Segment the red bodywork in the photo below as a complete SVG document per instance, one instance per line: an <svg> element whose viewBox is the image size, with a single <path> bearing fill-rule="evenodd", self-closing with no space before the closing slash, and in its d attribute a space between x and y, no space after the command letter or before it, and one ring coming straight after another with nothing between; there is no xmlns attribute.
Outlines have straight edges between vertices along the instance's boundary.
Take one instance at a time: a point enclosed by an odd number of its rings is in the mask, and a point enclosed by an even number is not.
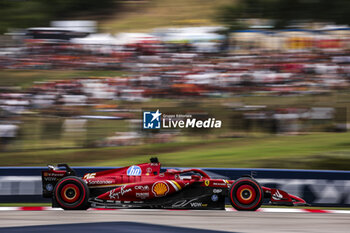
<svg viewBox="0 0 350 233"><path fill-rule="evenodd" d="M201 186L216 188L229 188L234 181L235 180L212 179L202 170L193 168L193 169L178 170L168 169L164 173L160 173L161 163L144 163L144 164L135 165L141 169L141 175L127 175L127 170L134 166L120 168L94 173L85 174L84 178L90 188L107 187L115 187L109 191L98 196L97 199L119 201L135 201L155 198L173 194L194 183L201 183ZM302 199L293 195L289 194L284 191L277 189L262 187L265 196L270 197L271 203L276 204L291 205L306 204L306 202ZM191 172L197 173L200 175L192 175L191 177L183 178L180 175Z"/></svg>
<svg viewBox="0 0 350 233"><path fill-rule="evenodd" d="M136 165L93 173L88 173L83 176L81 182L86 183L89 191L88 195L90 206L99 207L119 208L117 206L130 207L136 206L141 207L175 208L210 209L223 209L225 206L225 197L232 198L232 194L242 203L252 201L259 194L259 199L253 209L259 208L264 198L269 199L270 204L291 206L296 205L305 205L306 203L303 199L287 193L282 190L265 187L260 187L255 180L250 177L242 178L237 180L213 179L205 172L199 169L188 169L182 170L168 169L164 172L161 172L161 166L157 159L150 162ZM53 199L57 199L56 195L47 188L50 184L57 187L59 180L66 176L70 177L75 172L66 165L68 169L67 174L61 170L51 169L48 171L43 171L43 193L45 197L53 197ZM254 189L252 182L257 184L258 188ZM239 188L233 192L235 185ZM66 197L63 192L62 199ZM248 191L248 196L243 195ZM68 196L67 202L70 200Z"/></svg>

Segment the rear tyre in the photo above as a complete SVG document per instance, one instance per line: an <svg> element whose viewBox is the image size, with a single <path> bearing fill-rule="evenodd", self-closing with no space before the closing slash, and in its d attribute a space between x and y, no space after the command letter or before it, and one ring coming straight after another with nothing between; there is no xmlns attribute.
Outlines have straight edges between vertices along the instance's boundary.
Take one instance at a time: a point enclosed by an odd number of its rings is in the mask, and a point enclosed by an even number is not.
<svg viewBox="0 0 350 233"><path fill-rule="evenodd" d="M54 191L54 198L58 205L62 208L66 210L87 210L90 206L88 201L89 197L89 190L87 185L84 180L78 177L73 176L69 176L60 180L56 185Z"/></svg>
<svg viewBox="0 0 350 233"><path fill-rule="evenodd" d="M258 183L258 182L253 179L249 178L241 178L237 180L236 180L231 186L229 190L229 198L232 205L235 209L239 210L250 211L254 211L258 209L262 205L263 199L263 191L261 187Z"/></svg>

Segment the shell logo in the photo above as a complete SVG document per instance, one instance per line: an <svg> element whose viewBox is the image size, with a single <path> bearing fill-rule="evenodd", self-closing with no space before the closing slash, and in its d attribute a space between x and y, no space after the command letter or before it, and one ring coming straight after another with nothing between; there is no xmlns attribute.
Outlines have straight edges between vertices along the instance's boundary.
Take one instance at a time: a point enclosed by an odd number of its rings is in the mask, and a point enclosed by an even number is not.
<svg viewBox="0 0 350 233"><path fill-rule="evenodd" d="M162 182L158 182L154 183L152 187L152 191L156 197L162 196L166 195L169 191L169 187L166 183L161 181Z"/></svg>

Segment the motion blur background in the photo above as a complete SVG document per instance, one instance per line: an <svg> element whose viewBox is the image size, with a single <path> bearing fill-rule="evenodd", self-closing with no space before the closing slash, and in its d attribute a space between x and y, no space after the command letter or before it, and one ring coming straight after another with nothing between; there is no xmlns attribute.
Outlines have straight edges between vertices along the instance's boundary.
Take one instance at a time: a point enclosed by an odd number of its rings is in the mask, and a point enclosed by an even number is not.
<svg viewBox="0 0 350 233"><path fill-rule="evenodd" d="M119 166L146 161L151 156L158 156L161 162L167 166L281 168L324 169L348 170L350 163L350 144L348 131L350 64L350 2L339 0L176 0L146 0L142 1L88 0L55 1L35 0L1 0L0 8L0 166L43 166L49 163L65 162L78 166ZM142 131L142 109L157 109L170 108L181 114L190 113L199 118L214 117L223 121L222 129L201 129Z"/></svg>

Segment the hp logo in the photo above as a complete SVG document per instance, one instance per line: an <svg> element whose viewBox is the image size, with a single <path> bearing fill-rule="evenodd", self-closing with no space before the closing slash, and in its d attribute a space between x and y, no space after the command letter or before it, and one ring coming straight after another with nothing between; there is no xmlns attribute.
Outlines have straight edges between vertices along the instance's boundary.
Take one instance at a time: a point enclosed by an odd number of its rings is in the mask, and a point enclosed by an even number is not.
<svg viewBox="0 0 350 233"><path fill-rule="evenodd" d="M141 168L139 166L133 165L134 166L130 166L127 171L127 175L130 176L141 176L142 172Z"/></svg>

